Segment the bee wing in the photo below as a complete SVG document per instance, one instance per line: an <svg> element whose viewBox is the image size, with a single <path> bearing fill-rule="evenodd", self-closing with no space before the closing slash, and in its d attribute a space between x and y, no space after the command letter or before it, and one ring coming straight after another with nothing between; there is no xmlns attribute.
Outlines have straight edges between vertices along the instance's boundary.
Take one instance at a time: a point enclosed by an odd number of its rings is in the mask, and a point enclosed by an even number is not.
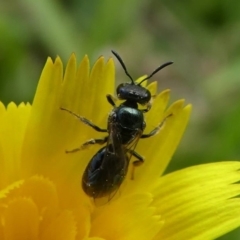
<svg viewBox="0 0 240 240"><path fill-rule="evenodd" d="M133 152L134 152L139 140L140 140L141 137L143 132L141 129L138 129L132 139L134 140L131 141L125 146L128 154L129 162L131 158L133 154Z"/></svg>
<svg viewBox="0 0 240 240"><path fill-rule="evenodd" d="M117 158L128 158L128 162L129 162L141 137L143 133L144 132L140 129L135 130L135 135L134 133L131 139L130 139L128 143L124 145L120 144L122 142L121 135L114 124L112 124L110 134L109 132L108 146L111 146L112 144L112 155L113 153L116 157ZM127 157L126 155L127 153Z"/></svg>
<svg viewBox="0 0 240 240"><path fill-rule="evenodd" d="M117 157L122 157L123 152L124 153L122 144L121 143L122 141L121 134L120 134L116 123L109 123L109 134L107 144L107 152Z"/></svg>
<svg viewBox="0 0 240 240"><path fill-rule="evenodd" d="M140 129L135 131L135 133L132 137L128 144L124 145L122 143L121 133L120 132L117 124L113 122L109 126L109 135L106 148L105 154L103 159L103 163L101 168L103 172L104 176L104 181L102 181L102 188L103 192L108 193L101 197L94 198L95 204L98 206L104 205L114 198L119 191L118 191L124 179L127 174L129 162L133 154L139 140L142 134L142 132Z"/></svg>
<svg viewBox="0 0 240 240"><path fill-rule="evenodd" d="M105 178L104 182L102 186L104 192L109 193L105 196L99 197L94 198L95 205L100 206L105 204L109 202L115 196L119 189L124 178L127 173L128 164L129 162L128 157L126 153L125 147L121 144L122 140L116 123L109 123L109 134L105 152L102 165L102 169Z"/></svg>

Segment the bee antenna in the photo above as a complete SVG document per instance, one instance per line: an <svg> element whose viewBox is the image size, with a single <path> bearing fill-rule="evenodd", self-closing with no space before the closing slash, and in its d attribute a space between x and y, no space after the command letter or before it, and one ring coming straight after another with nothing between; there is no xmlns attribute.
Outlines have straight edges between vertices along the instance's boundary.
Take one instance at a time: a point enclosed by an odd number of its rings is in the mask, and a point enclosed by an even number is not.
<svg viewBox="0 0 240 240"><path fill-rule="evenodd" d="M173 61L168 61L170 62L167 62L163 64L153 71L150 75L145 78L139 83L137 84L140 85L141 85L141 83L148 79L149 79L158 72L162 69L169 65L173 64Z"/></svg>
<svg viewBox="0 0 240 240"><path fill-rule="evenodd" d="M121 65L124 70L126 75L131 79L132 84L135 84L133 79L130 74L129 74L125 65L123 61L119 55L114 51L113 50L111 51L113 54L117 59Z"/></svg>

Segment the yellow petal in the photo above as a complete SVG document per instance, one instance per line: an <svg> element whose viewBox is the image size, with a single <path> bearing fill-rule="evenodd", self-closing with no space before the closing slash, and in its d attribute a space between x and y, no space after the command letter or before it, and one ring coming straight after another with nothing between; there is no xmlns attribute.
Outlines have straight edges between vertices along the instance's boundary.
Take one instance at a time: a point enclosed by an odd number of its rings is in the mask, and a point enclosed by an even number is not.
<svg viewBox="0 0 240 240"><path fill-rule="evenodd" d="M77 234L76 229L76 223L73 216L71 212L67 211L63 211L58 217L47 226L45 228L42 232L41 236L40 237L41 240L56 240L54 239L63 240L75 240L76 234Z"/></svg>
<svg viewBox="0 0 240 240"><path fill-rule="evenodd" d="M149 193L140 193L124 197L111 203L111 204L103 206L102 208L96 209L95 216L93 216L92 230L91 235L94 236L99 236L107 239L124 240L130 239L147 240L152 239L156 234L159 230L163 224L160 218L156 212L156 208L150 205L154 197Z"/></svg>
<svg viewBox="0 0 240 240"><path fill-rule="evenodd" d="M21 240L26 239L37 240L38 238L39 218L38 214L38 210L36 206L31 199L24 198L21 198L14 200L11 202L6 210L5 217L5 226L4 230L5 240Z"/></svg>
<svg viewBox="0 0 240 240"><path fill-rule="evenodd" d="M105 239L97 237L92 237L84 239L85 240L105 240Z"/></svg>
<svg viewBox="0 0 240 240"><path fill-rule="evenodd" d="M148 133L149 132L160 123L164 116L164 112L167 106L170 96L170 90L166 89L168 90L165 90L160 93L154 98L152 107L150 111L146 113L146 120L145 120L147 124L146 128L144 131L144 133Z"/></svg>
<svg viewBox="0 0 240 240"><path fill-rule="evenodd" d="M1 125L0 132L0 159L1 167L0 186L4 187L8 184L20 179L21 177L21 149L24 136L31 109L31 106L28 104L23 104L23 103L18 106L14 103L10 103L7 107L7 109L1 107L0 116L0 127Z"/></svg>
<svg viewBox="0 0 240 240"><path fill-rule="evenodd" d="M67 109L71 111L80 115L85 115L87 111L88 107L89 89L89 75L90 69L89 64L89 60L87 56L84 57L80 64L76 70L76 58L74 53L69 60L65 71L63 84L62 89L62 94L59 106L60 107ZM63 136L63 139L61 139L63 143L67 140L66 148L74 144L74 141L80 141L79 135L83 135L81 129L85 125L68 113L61 111L61 115L59 121L61 118L62 124L61 136Z"/></svg>
<svg viewBox="0 0 240 240"><path fill-rule="evenodd" d="M24 182L24 180L21 180L14 182L6 187L6 188L1 189L0 194L0 199L6 198L10 193L11 191L15 191L16 189L20 189L19 188Z"/></svg>
<svg viewBox="0 0 240 240"><path fill-rule="evenodd" d="M63 69L61 59L57 58L54 64L49 58L42 73L33 104L23 144L22 155L22 164L25 176L27 176L33 173L42 173L47 163L52 163L53 159L53 155L55 155L57 150L61 150L63 144L60 131L61 126L59 105L59 96L63 73Z"/></svg>
<svg viewBox="0 0 240 240"><path fill-rule="evenodd" d="M207 164L192 167L169 174L159 179L159 183L153 191L156 193L155 203L165 223L165 224L155 239L214 239L230 231L239 226L240 218L240 199L235 197L240 194L240 187L237 183L240 179L240 162L220 162L218 163Z"/></svg>
<svg viewBox="0 0 240 240"><path fill-rule="evenodd" d="M93 68L91 74L91 79L92 83L86 88L90 88L91 94L88 98L92 96L94 100L93 104L90 105L89 100L88 101L87 105L92 107L88 107L91 111L91 115L88 116L92 116L92 121L97 125L104 123L103 129L107 127L107 120L108 114L110 110L112 107L108 102L106 98L106 94L111 94L114 92L115 78L114 74L115 74L114 66L113 61L112 59L109 60L106 65L103 65L102 68L98 67L102 61L102 64L104 59L102 56L96 63ZM97 110L102 112L102 114L97 113Z"/></svg>
<svg viewBox="0 0 240 240"><path fill-rule="evenodd" d="M56 188L52 182L45 178L40 176L34 176L29 179L26 180L19 189L21 195L29 197L34 201L40 211L48 207L49 208L56 208L58 205L58 198Z"/></svg>

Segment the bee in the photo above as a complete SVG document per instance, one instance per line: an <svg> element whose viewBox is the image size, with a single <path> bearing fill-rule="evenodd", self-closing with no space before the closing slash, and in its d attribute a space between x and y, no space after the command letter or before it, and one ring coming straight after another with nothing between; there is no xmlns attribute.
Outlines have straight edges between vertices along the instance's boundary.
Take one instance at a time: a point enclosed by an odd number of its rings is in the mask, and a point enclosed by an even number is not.
<svg viewBox="0 0 240 240"><path fill-rule="evenodd" d="M108 196L110 200L114 195L121 185L128 171L130 159L133 156L137 159L133 161L133 166L131 174L131 179L134 179L134 168L141 165L144 161L143 157L135 151L135 149L140 138L148 138L153 136L158 133L165 121L171 114L166 117L159 125L150 132L146 134L143 133L146 125L143 114L151 109L151 105L150 101L152 97L150 91L141 85L146 80L151 78L152 76L165 67L173 63L174 62L169 62L165 63L152 72L151 74L138 83L136 83L128 72L126 67L122 59L116 52L112 51L112 52L119 62L126 74L130 79L132 83L122 83L116 88L117 98L124 101L118 106L116 105L114 97L109 94L106 96L107 100L113 107L113 108L108 117L107 128L103 129L99 127L84 117L80 116L65 108L60 109L68 112L73 115L85 124L100 132L106 132L108 135L102 138L95 139L91 139L82 144L80 147L66 152L71 153L81 150L84 147L93 144L105 144L92 158L89 162L82 176L82 188L85 193L94 199L100 198ZM138 108L138 104L144 106L143 110Z"/></svg>

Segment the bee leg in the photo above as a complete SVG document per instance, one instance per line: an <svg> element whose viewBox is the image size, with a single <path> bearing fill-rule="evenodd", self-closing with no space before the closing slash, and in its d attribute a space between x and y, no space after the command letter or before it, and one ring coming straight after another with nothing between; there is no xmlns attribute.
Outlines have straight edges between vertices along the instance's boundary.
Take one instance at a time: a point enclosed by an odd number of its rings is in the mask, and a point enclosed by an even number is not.
<svg viewBox="0 0 240 240"><path fill-rule="evenodd" d="M113 96L109 94L107 94L106 97L109 103L114 107L116 107L115 100L116 102L116 98Z"/></svg>
<svg viewBox="0 0 240 240"><path fill-rule="evenodd" d="M73 153L78 151L81 150L89 145L98 144L102 145L103 144L107 142L108 138L108 136L106 136L106 137L98 139L90 139L84 143L79 147L71 150L66 150L66 153Z"/></svg>
<svg viewBox="0 0 240 240"><path fill-rule="evenodd" d="M134 178L134 175L135 167L137 167L143 164L144 162L144 158L139 154L133 150L129 150L130 153L138 159L132 162L134 163L132 163L133 165L131 173L131 180L135 179Z"/></svg>
<svg viewBox="0 0 240 240"><path fill-rule="evenodd" d="M141 138L148 138L157 134L161 129L165 123L167 119L168 118L172 116L174 114L169 114L169 115L165 117L161 123L149 133L147 134L142 134Z"/></svg>
<svg viewBox="0 0 240 240"><path fill-rule="evenodd" d="M107 129L103 129L99 127L93 123L89 120L83 117L82 116L80 120L87 125L91 127L95 130L99 132L107 132Z"/></svg>
<svg viewBox="0 0 240 240"><path fill-rule="evenodd" d="M91 127L95 130L99 132L107 132L107 129L103 129L97 126L89 120L67 109L61 107L60 109L66 111L74 116L79 120L85 124Z"/></svg>
<svg viewBox="0 0 240 240"><path fill-rule="evenodd" d="M140 110L144 113L148 112L150 109L151 109L153 100L156 98L156 95L152 95L151 98L151 99L147 104L147 108L145 109Z"/></svg>
<svg viewBox="0 0 240 240"><path fill-rule="evenodd" d="M148 102L147 104L147 108L145 109L140 110L144 113L148 112L151 108L152 106L151 102Z"/></svg>

